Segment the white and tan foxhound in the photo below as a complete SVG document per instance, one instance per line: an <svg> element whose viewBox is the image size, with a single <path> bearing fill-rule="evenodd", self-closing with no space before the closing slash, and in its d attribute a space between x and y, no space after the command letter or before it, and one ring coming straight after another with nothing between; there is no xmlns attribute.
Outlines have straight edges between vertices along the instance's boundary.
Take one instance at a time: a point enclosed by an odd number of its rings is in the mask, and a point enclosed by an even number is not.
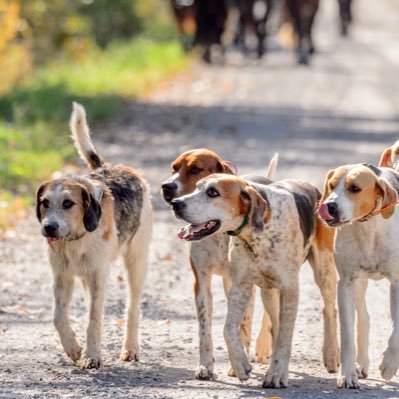
<svg viewBox="0 0 399 399"><path fill-rule="evenodd" d="M239 336L239 325L251 299L254 285L260 286L264 305L272 321L273 341L273 351L271 363L263 383L264 387L281 388L288 385L288 368L299 295L299 283L298 278L301 265L308 260L312 266L324 300L324 360L328 370L335 373L339 366L339 353L336 332L336 274L334 265L332 248L334 231L322 223L317 217L315 210L321 194L313 185L297 180L287 180L266 185L223 174L215 174L199 181L194 192L171 201L176 216L190 223L180 231L180 237L190 241L201 240L216 234L227 233L232 236L229 248L229 255L232 283L228 296L228 312L224 332L233 371L240 380L248 380L251 367Z"/></svg>
<svg viewBox="0 0 399 399"><path fill-rule="evenodd" d="M216 234L201 241L190 243L190 262L195 278L194 290L199 329L199 349L200 355L199 364L195 372L196 379L212 379L214 375L214 360L212 334L212 292L211 281L214 274L222 276L226 295L231 286L231 277L228 262L228 246L230 238L225 234ZM162 188L163 197L167 203L180 196L188 194L195 190L196 184L199 180L214 173L224 173L230 175L237 174L237 169L233 163L223 160L215 153L207 149L198 149L184 152L172 163L172 176L163 183ZM272 352L272 343L270 319L265 312L261 330L256 343L256 357L258 362L265 363ZM240 335L247 352L250 345L253 307L253 297L240 325ZM267 178L252 176L247 177L254 179L259 179L266 184L270 183L277 167L277 154L270 161L266 174Z"/></svg>
<svg viewBox="0 0 399 399"><path fill-rule="evenodd" d="M381 156L378 166L382 167L386 167L394 169L398 171L399 169L399 140L398 140L391 146L385 149Z"/></svg>
<svg viewBox="0 0 399 399"><path fill-rule="evenodd" d="M378 279L387 278L391 284L391 315L393 323L393 330L380 365L381 375L386 380L390 380L397 371L399 363L399 247L397 242L399 234L399 212L394 212L398 197L399 183L399 173L387 168L380 168L366 164L342 166L327 173L324 192L319 209L320 216L328 225L337 228L335 242L335 260L339 275L338 292L338 302L341 330L341 371L337 383L338 388L359 388L358 378L367 378L369 366L368 348L369 318L366 307L365 297L368 279ZM357 314L357 353L356 353L354 332L355 318L355 309Z"/></svg>

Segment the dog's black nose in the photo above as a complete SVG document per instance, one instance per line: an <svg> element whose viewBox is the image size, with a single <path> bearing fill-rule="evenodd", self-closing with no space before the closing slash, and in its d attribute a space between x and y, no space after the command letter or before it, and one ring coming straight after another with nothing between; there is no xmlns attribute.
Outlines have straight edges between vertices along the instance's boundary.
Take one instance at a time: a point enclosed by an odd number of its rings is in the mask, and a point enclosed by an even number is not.
<svg viewBox="0 0 399 399"><path fill-rule="evenodd" d="M336 219L338 219L338 207L337 203L333 202L328 202L327 205L329 214Z"/></svg>
<svg viewBox="0 0 399 399"><path fill-rule="evenodd" d="M163 191L173 191L177 190L177 184L173 182L169 183L165 183L161 185L163 186L161 186Z"/></svg>
<svg viewBox="0 0 399 399"><path fill-rule="evenodd" d="M53 237L57 235L57 231L59 227L60 226L56 223L50 223L45 225L44 224L44 229L47 235L51 237Z"/></svg>
<svg viewBox="0 0 399 399"><path fill-rule="evenodd" d="M174 211L177 212L178 212L184 209L186 206L185 202L181 200L177 199L176 199L171 202Z"/></svg>

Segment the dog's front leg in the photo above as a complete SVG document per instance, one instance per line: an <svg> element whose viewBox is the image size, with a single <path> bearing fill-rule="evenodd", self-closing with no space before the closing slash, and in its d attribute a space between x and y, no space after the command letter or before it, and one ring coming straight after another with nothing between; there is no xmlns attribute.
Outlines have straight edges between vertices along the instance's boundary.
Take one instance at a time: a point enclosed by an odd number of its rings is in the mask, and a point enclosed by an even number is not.
<svg viewBox="0 0 399 399"><path fill-rule="evenodd" d="M87 346L83 368L91 369L92 368L98 368L102 367L101 348L102 320L107 275L109 270L104 267L103 269L99 268L94 272L83 276L82 279L90 299L89 320L87 331Z"/></svg>
<svg viewBox="0 0 399 399"><path fill-rule="evenodd" d="M271 365L264 378L263 387L270 388L285 388L288 384L288 369L291 350L294 326L297 312L299 297L299 286L298 279L294 281L292 281L280 290L280 323L277 338L272 357Z"/></svg>
<svg viewBox="0 0 399 399"><path fill-rule="evenodd" d="M231 364L234 373L241 381L248 380L252 368L249 362L239 335L239 326L247 309L253 294L253 285L248 283L240 283L234 282L228 294L228 311L224 329L224 337L227 345Z"/></svg>
<svg viewBox="0 0 399 399"><path fill-rule="evenodd" d="M387 381L391 379L395 374L398 369L399 363L399 280L391 281L390 294L390 302L391 316L393 324L393 330L390 337L388 342L388 346L384 353L382 362L379 367L381 372L381 376Z"/></svg>
<svg viewBox="0 0 399 399"><path fill-rule="evenodd" d="M367 378L369 365L368 349L369 341L369 316L367 310L366 301L365 297L368 283L368 280L359 278L356 282L355 287L355 301L357 317L357 347L356 368L359 378Z"/></svg>
<svg viewBox="0 0 399 399"><path fill-rule="evenodd" d="M212 379L214 376L213 372L214 364L213 350L212 331L212 298L211 275L204 273L198 274L196 272L195 289L194 287L195 295L195 301L196 305L199 329L199 340L200 362L195 371L195 377L198 379L205 380Z"/></svg>
<svg viewBox="0 0 399 399"><path fill-rule="evenodd" d="M355 297L354 282L347 278L341 278L338 283L338 304L340 323L341 349L341 370L337 382L337 388L346 388L357 389L359 388L358 379L355 362L355 342L354 335L355 313Z"/></svg>
<svg viewBox="0 0 399 399"><path fill-rule="evenodd" d="M54 320L53 318L54 325L59 334L62 346L69 357L75 362L80 359L82 350L71 327L68 314L69 306L72 295L74 283L74 277L71 275L67 275L63 273L54 273L54 284L53 289L55 302L54 307Z"/></svg>

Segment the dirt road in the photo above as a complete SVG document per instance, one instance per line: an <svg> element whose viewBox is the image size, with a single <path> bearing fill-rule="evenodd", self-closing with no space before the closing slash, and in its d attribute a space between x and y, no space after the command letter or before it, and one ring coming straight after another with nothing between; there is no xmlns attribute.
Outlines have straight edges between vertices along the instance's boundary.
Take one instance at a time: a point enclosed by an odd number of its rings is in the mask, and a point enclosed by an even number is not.
<svg viewBox="0 0 399 399"><path fill-rule="evenodd" d="M251 379L245 385L227 376L228 364L222 333L226 304L220 279L214 281L214 332L217 380L209 382L195 380L193 376L198 359L197 328L192 289L192 276L187 257L187 245L175 237L180 225L161 201L158 193L160 184L170 173L169 163L184 149L207 146L237 164L241 172L263 173L273 152L280 152L277 178L303 178L320 186L327 170L340 164L362 162L377 162L381 150L399 137L399 28L399 2L392 0L360 0L356 2L356 24L349 40L338 37L335 0L324 0L317 22L316 41L318 52L309 68L297 68L292 53L281 50L272 42L272 50L262 62L243 60L236 54L230 54L225 68L197 66L140 102L133 103L124 117L95 132L95 139L102 154L112 161L126 163L143 171L153 188L156 224L151 254L151 268L142 302L141 363L128 365L118 359L122 344L125 285L122 266L118 263L113 267L107 296L103 340L104 370L86 371L75 367L64 355L52 323L51 275L45 252L45 246L33 215L18 226L15 236L0 242L0 398L211 398L215 399L280 397L291 398L399 398L399 378L385 384L378 374L378 363L390 332L388 286L385 281L369 283L368 299L371 322L370 353L371 358L370 377L359 392L335 390L335 376L327 374L321 362L322 331L321 300L309 267L305 264L301 273L301 298L294 337L289 388L281 391L260 389L262 376L268 366L255 364ZM85 329L85 303L82 289L79 285L72 304L72 320L82 341ZM255 314L254 335L258 332L262 312L258 301Z"/></svg>

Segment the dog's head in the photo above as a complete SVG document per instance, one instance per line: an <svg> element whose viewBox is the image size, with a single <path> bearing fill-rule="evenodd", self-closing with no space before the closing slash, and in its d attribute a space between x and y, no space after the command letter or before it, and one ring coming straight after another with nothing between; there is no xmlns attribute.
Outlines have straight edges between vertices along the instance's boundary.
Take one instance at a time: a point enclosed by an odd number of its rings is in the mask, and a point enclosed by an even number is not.
<svg viewBox="0 0 399 399"><path fill-rule="evenodd" d="M207 177L199 181L196 188L192 193L179 198L172 201L173 209L177 217L186 221L190 224L179 231L179 238L191 241L198 240L211 235L217 232L234 232L235 235L247 226L252 227L253 233L258 234L263 231L264 223L264 215L267 209L267 203L257 191L244 180L238 177L224 174L216 174Z"/></svg>
<svg viewBox="0 0 399 399"><path fill-rule="evenodd" d="M173 199L190 193L194 191L197 182L201 179L212 174L219 173L235 174L234 165L228 161L224 161L215 153L206 149L198 149L194 150L188 151L180 155L172 164L172 176L162 184L162 193L166 202L170 203Z"/></svg>
<svg viewBox="0 0 399 399"><path fill-rule="evenodd" d="M397 202L397 193L387 181L377 175L378 171L377 167L360 164L343 166L328 172L325 181L324 192L320 202L319 211L320 217L329 225L333 227L338 227L345 224L364 219L371 213ZM382 211L381 214L385 219L391 217L394 212L394 206Z"/></svg>
<svg viewBox="0 0 399 399"><path fill-rule="evenodd" d="M394 143L395 144L388 148L384 150L382 154L379 162L379 166L392 168L396 170L398 170L399 166L399 140Z"/></svg>
<svg viewBox="0 0 399 399"><path fill-rule="evenodd" d="M41 224L43 236L47 238L48 242L52 243L61 239L70 240L74 240L88 232L92 232L98 227L100 220L102 211L101 207L102 187L91 183L82 179L62 178L47 182L41 185L37 192L37 198L36 209L37 217Z"/></svg>

